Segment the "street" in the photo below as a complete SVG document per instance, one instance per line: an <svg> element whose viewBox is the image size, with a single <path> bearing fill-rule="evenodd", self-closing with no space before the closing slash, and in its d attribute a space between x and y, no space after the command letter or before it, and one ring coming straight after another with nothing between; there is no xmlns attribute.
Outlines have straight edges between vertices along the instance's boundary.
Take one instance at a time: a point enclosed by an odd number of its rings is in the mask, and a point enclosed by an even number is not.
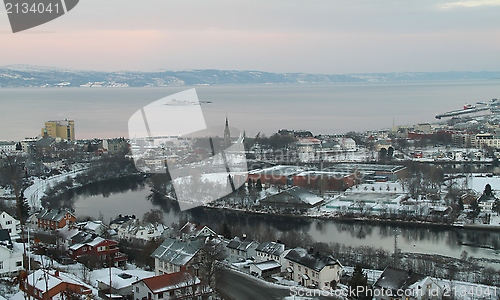
<svg viewBox="0 0 500 300"><path fill-rule="evenodd" d="M216 276L217 287L216 289L220 296L227 300L256 300L254 299L271 300L283 299L286 297L294 298L290 297L293 295L290 287L272 285L250 276L236 271L223 268L225 269L217 269ZM326 297L317 296L313 297L305 297L300 299L332 299L334 298Z"/></svg>

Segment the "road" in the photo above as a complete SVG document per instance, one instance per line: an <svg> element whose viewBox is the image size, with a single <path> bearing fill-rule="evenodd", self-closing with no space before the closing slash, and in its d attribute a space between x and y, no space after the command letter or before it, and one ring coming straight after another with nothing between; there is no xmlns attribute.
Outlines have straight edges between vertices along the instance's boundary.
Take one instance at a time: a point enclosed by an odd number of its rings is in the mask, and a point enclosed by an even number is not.
<svg viewBox="0 0 500 300"><path fill-rule="evenodd" d="M257 299L262 300L280 300L291 296L292 292L289 287L272 285L263 281L245 274L233 270L223 269L218 269L216 273L217 293L226 300L253 300ZM300 298L303 299L332 299L334 298L316 296L318 297L312 297Z"/></svg>

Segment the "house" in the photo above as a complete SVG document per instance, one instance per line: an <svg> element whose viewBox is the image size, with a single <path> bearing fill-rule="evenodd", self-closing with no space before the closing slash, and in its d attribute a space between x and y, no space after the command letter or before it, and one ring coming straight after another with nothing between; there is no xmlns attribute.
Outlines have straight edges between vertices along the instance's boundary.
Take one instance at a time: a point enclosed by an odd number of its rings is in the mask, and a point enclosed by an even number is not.
<svg viewBox="0 0 500 300"><path fill-rule="evenodd" d="M178 240L171 238L167 238L151 255L155 260L155 274L158 275L180 272L182 268L188 270L202 261L202 249L204 245L204 241L200 239L194 240Z"/></svg>
<svg viewBox="0 0 500 300"><path fill-rule="evenodd" d="M256 249L259 245L259 243L255 241L250 241L242 240L237 237L235 237L227 244L226 249L227 247L228 260L230 263L243 262L249 259L255 259L256 255Z"/></svg>
<svg viewBox="0 0 500 300"><path fill-rule="evenodd" d="M155 273L139 269L133 269L125 271L117 268L111 268L111 281L112 291L109 290L110 282L110 275L107 269L103 270L104 272L97 271L100 275L96 280L99 289L99 293L103 299L104 294L108 294L119 295L124 296L124 297L133 295L132 285L139 280L153 276Z"/></svg>
<svg viewBox="0 0 500 300"><path fill-rule="evenodd" d="M4 229L8 230L9 233L12 240L16 240L20 238L19 234L20 232L20 221L19 221L4 211L0 215L0 229Z"/></svg>
<svg viewBox="0 0 500 300"><path fill-rule="evenodd" d="M71 245L77 243L73 241L77 236L81 234L81 233L80 229L73 227L66 226L64 227L56 230L56 235L59 241L58 241L60 245L62 245L64 249L68 249Z"/></svg>
<svg viewBox="0 0 500 300"><path fill-rule="evenodd" d="M45 135L42 139L38 140L35 144L36 153L41 156L44 157L51 157L55 155L54 152L55 151L56 139L52 137L46 136Z"/></svg>
<svg viewBox="0 0 500 300"><path fill-rule="evenodd" d="M92 291L91 287L81 281L74 276L69 274L57 271L49 271L40 269L28 275L21 286L22 290L27 292L27 294L35 299L62 299L67 297L67 295L71 293L79 295L91 295Z"/></svg>
<svg viewBox="0 0 500 300"><path fill-rule="evenodd" d="M1 229L0 232L0 275L9 275L17 272L23 269L23 251L16 246L12 243L10 235L7 229Z"/></svg>
<svg viewBox="0 0 500 300"><path fill-rule="evenodd" d="M58 209L43 209L37 216L37 222L38 228L54 230L70 225L76 222L76 216L68 210L64 209L56 210Z"/></svg>
<svg viewBox="0 0 500 300"><path fill-rule="evenodd" d="M90 241L82 243L78 243L70 246L68 252L68 256L73 259L82 261L89 260L87 263L99 265L111 264L117 267L125 265L128 257L124 254L120 252L119 253L118 242L102 238L103 237L96 237Z"/></svg>
<svg viewBox="0 0 500 300"><path fill-rule="evenodd" d="M107 227L101 220L94 220L96 221L89 220L91 221L84 222L79 224L79 227L83 230L90 233L100 236L107 232L108 228Z"/></svg>
<svg viewBox="0 0 500 300"><path fill-rule="evenodd" d="M417 300L442 299L444 292L438 284L430 277L412 272L391 267L386 267L373 286L373 294L377 300L392 300L399 299L404 300L413 299Z"/></svg>
<svg viewBox="0 0 500 300"><path fill-rule="evenodd" d="M298 247L289 251L289 252L285 257L288 263L287 271L289 279L295 281L301 285L315 287L321 289L335 287L341 278L342 266L339 261L330 256L323 255L317 252L309 251L308 250Z"/></svg>
<svg viewBox="0 0 500 300"><path fill-rule="evenodd" d="M257 262L263 262L271 260L277 262L282 266L281 271L285 271L287 265L285 261L285 257L291 249L285 250L285 245L277 242L263 242L255 249L256 255L255 257Z"/></svg>
<svg viewBox="0 0 500 300"><path fill-rule="evenodd" d="M217 234L211 229L207 226L205 225L201 225L189 222L187 222L179 231L179 233L182 239L190 239L202 237L217 236Z"/></svg>
<svg viewBox="0 0 500 300"><path fill-rule="evenodd" d="M132 219L122 224L117 230L119 240L120 239L132 240L136 239L143 240L147 241L156 239L162 237L167 233L169 228L165 225L160 223L151 224L153 223L146 223L142 224L138 219Z"/></svg>
<svg viewBox="0 0 500 300"><path fill-rule="evenodd" d="M133 284L134 296L133 298L139 300L145 300L192 299L204 299L212 293L211 287L201 284L201 280L185 271L178 272L160 275L147 278L138 281Z"/></svg>
<svg viewBox="0 0 500 300"><path fill-rule="evenodd" d="M115 219L110 221L109 225L110 229L116 230L117 229L123 224L128 221L132 219L136 219L136 217L135 215L129 216L130 215L122 216L121 214Z"/></svg>
<svg viewBox="0 0 500 300"><path fill-rule="evenodd" d="M127 142L124 138L116 138L112 139L106 139L102 141L102 146L104 150L108 153L113 155L116 154L129 151L128 150L129 146Z"/></svg>
<svg viewBox="0 0 500 300"><path fill-rule="evenodd" d="M492 194L491 195L487 195L483 193L477 200L478 205L481 209L481 211L490 213L493 212L493 208L495 203L498 199Z"/></svg>
<svg viewBox="0 0 500 300"><path fill-rule="evenodd" d="M279 274L281 271L281 264L273 260L269 260L269 261L258 262L250 264L250 270L249 270L251 275L257 276L265 278L271 277L272 275Z"/></svg>

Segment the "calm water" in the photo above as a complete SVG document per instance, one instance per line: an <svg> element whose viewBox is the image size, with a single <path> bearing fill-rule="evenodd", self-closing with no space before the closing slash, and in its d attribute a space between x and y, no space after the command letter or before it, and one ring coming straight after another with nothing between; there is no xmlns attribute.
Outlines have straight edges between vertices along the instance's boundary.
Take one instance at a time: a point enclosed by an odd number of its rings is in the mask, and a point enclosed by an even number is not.
<svg viewBox="0 0 500 300"><path fill-rule="evenodd" d="M120 214L134 214L141 218L143 214L153 208L163 210L165 223L169 225L181 219L187 219L209 225L214 228L219 228L223 222L233 225L245 226L250 230L254 228L268 228L279 232L292 231L301 231L310 234L315 240L323 242L336 242L352 246L372 246L390 251L394 250L394 236L397 229L398 233L398 247L404 252L433 253L448 256L459 257L464 250L474 257L498 258L500 253L500 232L478 231L443 228L433 228L409 226L372 225L360 222L344 223L332 220L316 220L292 219L281 217L265 216L209 210L197 209L185 212L180 212L177 205L168 202L160 198L151 197L151 193L147 185L136 189L104 195L84 195L77 197L74 206L78 216L91 216L97 218L102 214L106 222Z"/></svg>
<svg viewBox="0 0 500 300"><path fill-rule="evenodd" d="M500 98L500 80L484 81L434 82L400 83L361 83L318 85L257 85L235 86L202 86L196 87L199 99L214 102L202 106L208 126L222 126L227 113L231 125L254 136L259 132L271 134L282 128L295 129L307 129L315 133L344 133L348 131L388 128L394 124L401 125L435 121L434 117L437 113L460 108L467 102L473 104L478 101L486 101L492 98ZM76 138L100 138L122 136L127 137L127 123L130 116L144 105L168 95L188 89L189 87L173 87L171 88L102 88L0 89L0 140L14 140L39 135L45 121L52 119L75 119Z"/></svg>

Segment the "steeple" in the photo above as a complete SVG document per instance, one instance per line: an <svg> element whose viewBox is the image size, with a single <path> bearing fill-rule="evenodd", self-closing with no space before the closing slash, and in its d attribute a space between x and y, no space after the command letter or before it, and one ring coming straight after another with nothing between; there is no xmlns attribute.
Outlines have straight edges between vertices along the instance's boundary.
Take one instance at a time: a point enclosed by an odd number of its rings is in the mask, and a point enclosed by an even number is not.
<svg viewBox="0 0 500 300"><path fill-rule="evenodd" d="M231 145L230 132L229 128L227 114L226 116L225 122L224 137L224 144L226 148L230 146Z"/></svg>

